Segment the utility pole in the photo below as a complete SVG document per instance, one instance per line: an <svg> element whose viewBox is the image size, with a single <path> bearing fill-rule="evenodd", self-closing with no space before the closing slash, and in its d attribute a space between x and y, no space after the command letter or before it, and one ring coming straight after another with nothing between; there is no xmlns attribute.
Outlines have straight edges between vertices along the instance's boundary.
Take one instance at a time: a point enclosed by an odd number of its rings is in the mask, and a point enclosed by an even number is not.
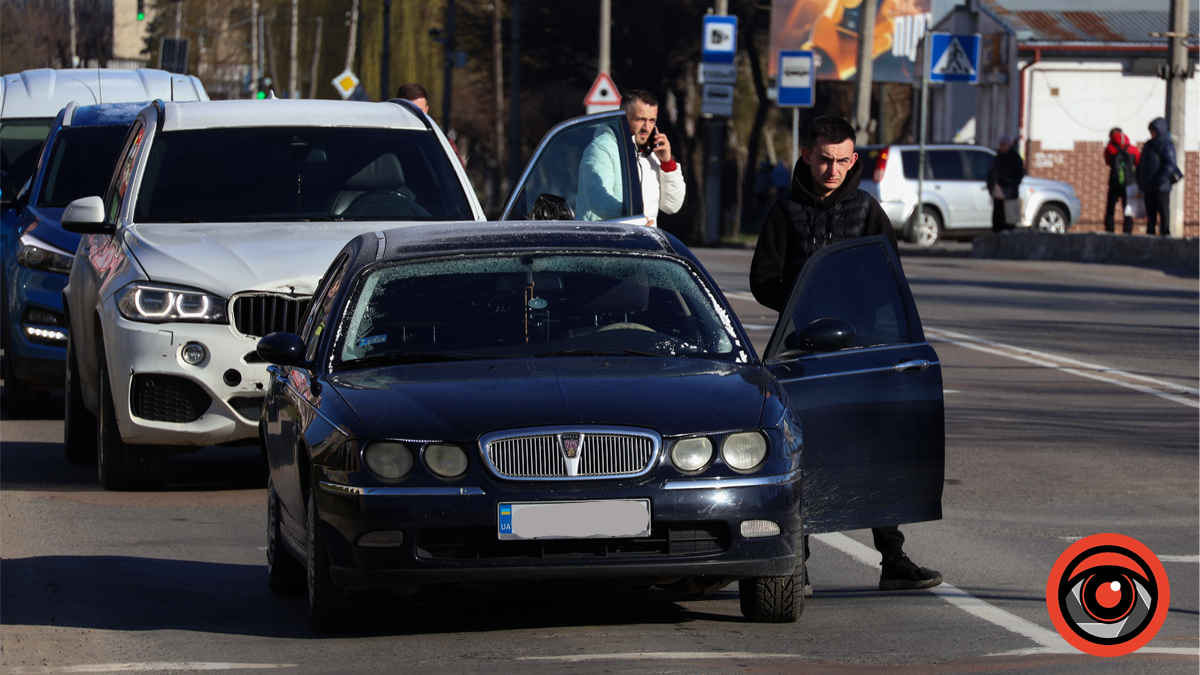
<svg viewBox="0 0 1200 675"><path fill-rule="evenodd" d="M380 78L380 101L386 101L391 98L390 82L391 40L391 0L384 0L382 17L383 27L383 39Z"/></svg>
<svg viewBox="0 0 1200 675"><path fill-rule="evenodd" d="M310 69L310 77L308 99L315 99L317 95L318 69L321 51L323 27L323 16L316 16L316 24L313 53Z"/></svg>
<svg viewBox="0 0 1200 675"><path fill-rule="evenodd" d="M510 136L508 149L509 153L509 171L510 185L515 185L520 178L521 164L520 118L520 16L521 0L513 0L510 34Z"/></svg>
<svg viewBox="0 0 1200 675"><path fill-rule="evenodd" d="M250 69L250 99L257 99L258 87L258 82L261 75L259 44L259 23L258 0L251 0L251 54L250 58L251 62Z"/></svg>
<svg viewBox="0 0 1200 675"><path fill-rule="evenodd" d="M177 51L179 48L179 42L181 38L182 10L182 0L176 0L175 5L175 28L174 37L176 41Z"/></svg>
<svg viewBox="0 0 1200 675"><path fill-rule="evenodd" d="M356 48L357 34L359 19L359 0L352 0L350 13L349 28L349 33L345 66L345 70L351 70L353 65Z"/></svg>
<svg viewBox="0 0 1200 675"><path fill-rule="evenodd" d="M1186 80L1188 73L1188 60L1186 41L1189 23L1187 0L1171 0L1170 8L1168 70L1166 104L1166 120L1174 139L1178 161L1183 164L1186 157ZM1188 180L1185 176L1172 187L1168 210L1169 232L1172 237L1183 237L1184 213L1186 194L1185 186Z"/></svg>
<svg viewBox="0 0 1200 675"><path fill-rule="evenodd" d="M289 70L288 97L292 99L299 99L298 78L298 0L291 0L290 30L289 53Z"/></svg>
<svg viewBox="0 0 1200 675"><path fill-rule="evenodd" d="M722 201L721 188L721 178L725 139L727 128L727 118L714 116L706 120L705 205L705 225L702 241L707 244L716 244L720 237ZM728 0L716 0L714 14L719 15L728 15Z"/></svg>
<svg viewBox="0 0 1200 675"><path fill-rule="evenodd" d="M602 73L610 73L611 63L611 0L601 0L600 5L600 25L599 48L599 71Z"/></svg>
<svg viewBox="0 0 1200 675"><path fill-rule="evenodd" d="M856 116L855 120L856 144L863 145L869 143L873 73L873 53L877 6L877 0L863 0L860 6L860 42L856 78Z"/></svg>
<svg viewBox="0 0 1200 675"><path fill-rule="evenodd" d="M930 71L932 64L930 50L931 32L927 31L923 34L921 50L922 73L918 136L919 142L918 165L918 198L914 215L915 219L915 225L921 225L923 221L923 187L926 162L926 137L928 98Z"/></svg>
<svg viewBox="0 0 1200 675"><path fill-rule="evenodd" d="M446 14L445 61L443 100L443 118L442 127L444 131L449 132L451 121L451 115L453 80L453 72L457 55L455 20L455 0L448 0Z"/></svg>
<svg viewBox="0 0 1200 675"><path fill-rule="evenodd" d="M77 54L77 24L75 4L75 0L69 0L69 19L70 41L70 48L71 68L79 67L79 58Z"/></svg>
<svg viewBox="0 0 1200 675"><path fill-rule="evenodd" d="M494 208L502 207L503 194L502 181L505 152L504 118L502 26L502 10L500 0L493 0L492 27L494 106L495 164L493 173L490 206Z"/></svg>

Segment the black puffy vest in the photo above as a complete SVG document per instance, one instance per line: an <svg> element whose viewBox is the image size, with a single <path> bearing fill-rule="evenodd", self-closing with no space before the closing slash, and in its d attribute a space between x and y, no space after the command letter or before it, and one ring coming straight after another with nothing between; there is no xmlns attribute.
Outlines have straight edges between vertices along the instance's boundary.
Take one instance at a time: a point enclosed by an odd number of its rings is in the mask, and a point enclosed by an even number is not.
<svg viewBox="0 0 1200 675"><path fill-rule="evenodd" d="M872 197L860 188L828 208L823 208L806 199L804 204L793 199L791 193L784 195L780 202L788 222L787 250L785 260L789 261L787 278L793 278L812 255L825 246L842 241L863 236Z"/></svg>

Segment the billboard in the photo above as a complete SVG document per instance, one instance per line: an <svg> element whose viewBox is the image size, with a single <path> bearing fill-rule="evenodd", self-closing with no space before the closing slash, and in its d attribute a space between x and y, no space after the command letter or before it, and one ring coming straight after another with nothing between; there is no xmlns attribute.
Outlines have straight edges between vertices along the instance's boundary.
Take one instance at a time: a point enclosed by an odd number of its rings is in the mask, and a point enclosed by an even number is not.
<svg viewBox="0 0 1200 675"><path fill-rule="evenodd" d="M912 82L919 72L916 63L920 42L932 21L931 0L772 0L771 37L771 57L768 61L769 75L774 76L780 51L809 50L813 52L817 79L838 81L853 80L856 74L860 39L859 24L864 2L877 2L874 48L873 81Z"/></svg>

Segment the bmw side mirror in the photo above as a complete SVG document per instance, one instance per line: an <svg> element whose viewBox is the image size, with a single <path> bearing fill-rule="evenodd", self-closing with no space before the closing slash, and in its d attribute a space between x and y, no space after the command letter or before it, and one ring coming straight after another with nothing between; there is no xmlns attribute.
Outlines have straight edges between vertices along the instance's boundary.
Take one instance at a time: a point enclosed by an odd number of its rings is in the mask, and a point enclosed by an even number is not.
<svg viewBox="0 0 1200 675"><path fill-rule="evenodd" d="M285 332L273 332L260 339L257 346L257 352L259 356L269 363L277 365L296 367L310 370L314 370L314 364L305 360L305 346L301 338L296 334Z"/></svg>
<svg viewBox="0 0 1200 675"><path fill-rule="evenodd" d="M74 200L67 205L60 220L63 229L80 234L102 234L112 232L112 228L105 223L104 204L102 199L98 196L90 196Z"/></svg>
<svg viewBox="0 0 1200 675"><path fill-rule="evenodd" d="M799 348L814 352L824 352L837 351L849 347L854 341L856 337L856 330L849 322L835 318L821 318L813 321L798 332L797 339Z"/></svg>

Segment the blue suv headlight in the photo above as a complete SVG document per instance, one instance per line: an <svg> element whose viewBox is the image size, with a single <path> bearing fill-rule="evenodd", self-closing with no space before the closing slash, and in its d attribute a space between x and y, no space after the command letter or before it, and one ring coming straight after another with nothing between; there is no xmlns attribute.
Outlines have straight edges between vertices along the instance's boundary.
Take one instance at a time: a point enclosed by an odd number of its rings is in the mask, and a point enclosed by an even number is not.
<svg viewBox="0 0 1200 675"><path fill-rule="evenodd" d="M20 237L17 255L17 262L26 268L69 275L75 255L45 242L29 234L25 234Z"/></svg>
<svg viewBox="0 0 1200 675"><path fill-rule="evenodd" d="M134 282L123 288L119 293L118 310L122 316L130 320L156 323L169 322L227 323L226 299L199 290L186 287L148 282Z"/></svg>

